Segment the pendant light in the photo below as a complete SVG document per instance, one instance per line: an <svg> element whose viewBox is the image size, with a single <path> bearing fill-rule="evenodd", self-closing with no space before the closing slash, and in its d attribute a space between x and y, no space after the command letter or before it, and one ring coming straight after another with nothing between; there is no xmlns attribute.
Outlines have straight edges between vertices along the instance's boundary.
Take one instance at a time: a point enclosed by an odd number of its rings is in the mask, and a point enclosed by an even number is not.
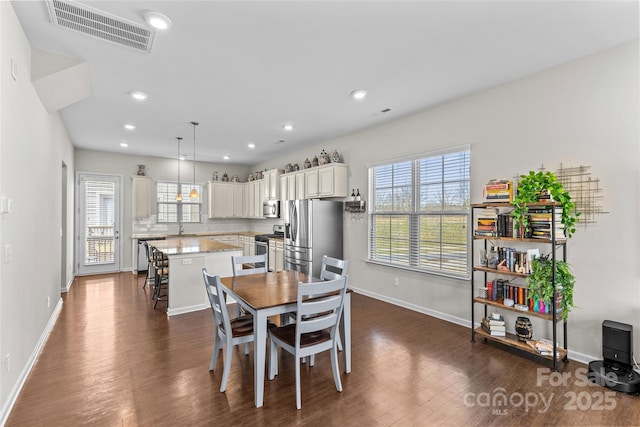
<svg viewBox="0 0 640 427"><path fill-rule="evenodd" d="M180 161L181 163L180 155L181 157L180 150L180 146L182 138L181 137L177 137L178 145L178 158L177 156L178 162L178 182L177 191L175 199L177 201L182 201L181 189L180 176Z"/></svg>
<svg viewBox="0 0 640 427"><path fill-rule="evenodd" d="M196 155L195 151L196 143L196 126L200 123L194 122L190 122L193 126L193 187L189 195L190 198L194 199L199 197L198 190L197 192L195 180L196 164Z"/></svg>

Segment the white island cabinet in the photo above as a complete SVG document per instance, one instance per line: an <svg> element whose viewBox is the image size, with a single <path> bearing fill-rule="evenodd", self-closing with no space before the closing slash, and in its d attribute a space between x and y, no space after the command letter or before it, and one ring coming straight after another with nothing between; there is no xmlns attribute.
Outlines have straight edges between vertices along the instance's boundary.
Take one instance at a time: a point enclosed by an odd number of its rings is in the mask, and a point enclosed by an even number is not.
<svg viewBox="0 0 640 427"><path fill-rule="evenodd" d="M202 268L206 267L208 272L213 275L219 275L223 277L233 275L231 256L242 256L242 249L236 246L204 238L177 238L150 242L156 248L167 255L169 259L169 278L167 315L171 316L206 309L210 307L202 275Z"/></svg>

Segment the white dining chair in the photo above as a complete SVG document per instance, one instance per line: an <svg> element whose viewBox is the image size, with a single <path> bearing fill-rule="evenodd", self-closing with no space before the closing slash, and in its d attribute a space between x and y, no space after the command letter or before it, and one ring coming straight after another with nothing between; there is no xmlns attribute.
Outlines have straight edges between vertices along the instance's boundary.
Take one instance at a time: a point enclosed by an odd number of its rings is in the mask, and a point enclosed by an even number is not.
<svg viewBox="0 0 640 427"><path fill-rule="evenodd" d="M266 273L268 268L267 261L267 254L260 254L262 255L240 256L231 256L232 261L233 275L235 276L239 276L251 274ZM255 267L256 263L257 264L262 264L262 267ZM251 265L255 266L250 268Z"/></svg>
<svg viewBox="0 0 640 427"><path fill-rule="evenodd" d="M205 285L213 313L214 323L216 332L214 348L210 363L209 370L213 372L218 354L225 346L224 353L224 363L220 391L225 392L230 372L232 357L232 350L234 345L246 344L245 349L245 356L249 353L249 343L255 340L253 328L253 317L249 314L234 319L230 319L226 303L227 295L226 287L220 282L220 276L211 276L204 267L202 271Z"/></svg>
<svg viewBox="0 0 640 427"><path fill-rule="evenodd" d="M296 311L296 323L268 329L271 342L269 364L269 379L273 380L278 373L278 363L277 350L279 346L293 355L295 359L296 387L296 408L301 409L300 366L303 358L312 356L325 351L330 351L330 357L336 389L341 393L342 387L339 371L337 343L337 333L343 306L346 289L347 277L339 277L334 280L298 284L298 289Z"/></svg>
<svg viewBox="0 0 640 427"><path fill-rule="evenodd" d="M325 280L334 280L340 277L345 277L347 274L348 264L348 260L344 260L324 255L322 261L320 275L320 279ZM342 342L338 331L337 344L338 350L343 351ZM290 318L295 318L296 314L294 311L293 313L289 313ZM310 366L314 365L313 355L310 361Z"/></svg>

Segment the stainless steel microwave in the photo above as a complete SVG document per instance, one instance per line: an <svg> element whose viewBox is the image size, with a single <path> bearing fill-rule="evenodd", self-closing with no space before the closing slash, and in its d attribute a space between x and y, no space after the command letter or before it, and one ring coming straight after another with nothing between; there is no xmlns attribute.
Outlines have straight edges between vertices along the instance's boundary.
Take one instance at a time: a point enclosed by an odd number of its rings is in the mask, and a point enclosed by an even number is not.
<svg viewBox="0 0 640 427"><path fill-rule="evenodd" d="M268 218L280 218L280 204L279 200L267 200L263 202L263 217Z"/></svg>

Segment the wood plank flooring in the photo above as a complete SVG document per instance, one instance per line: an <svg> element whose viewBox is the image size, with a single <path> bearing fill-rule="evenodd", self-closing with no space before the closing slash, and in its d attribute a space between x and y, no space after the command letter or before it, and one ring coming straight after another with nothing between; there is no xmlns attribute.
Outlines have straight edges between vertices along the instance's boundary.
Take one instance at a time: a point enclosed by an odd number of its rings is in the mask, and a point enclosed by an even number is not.
<svg viewBox="0 0 640 427"><path fill-rule="evenodd" d="M223 357L219 357L214 373L208 371L213 342L213 323L210 309L168 318L162 310L153 310L149 288L142 290L143 276L124 273L77 278L69 293L64 295L63 310L9 417L7 426L208 426L328 426L535 425L640 425L640 397L613 392L603 387L583 384L580 374L585 366L575 362L561 366L564 382L545 365L481 340L471 344L469 329L356 294L352 297L353 373L342 375L344 392L336 392L327 353L317 357L314 368L302 367L302 410L296 410L294 365L290 354L280 352L280 372L274 381L266 381L264 407L258 409L253 406L253 357L236 348L227 391L219 393Z"/></svg>

